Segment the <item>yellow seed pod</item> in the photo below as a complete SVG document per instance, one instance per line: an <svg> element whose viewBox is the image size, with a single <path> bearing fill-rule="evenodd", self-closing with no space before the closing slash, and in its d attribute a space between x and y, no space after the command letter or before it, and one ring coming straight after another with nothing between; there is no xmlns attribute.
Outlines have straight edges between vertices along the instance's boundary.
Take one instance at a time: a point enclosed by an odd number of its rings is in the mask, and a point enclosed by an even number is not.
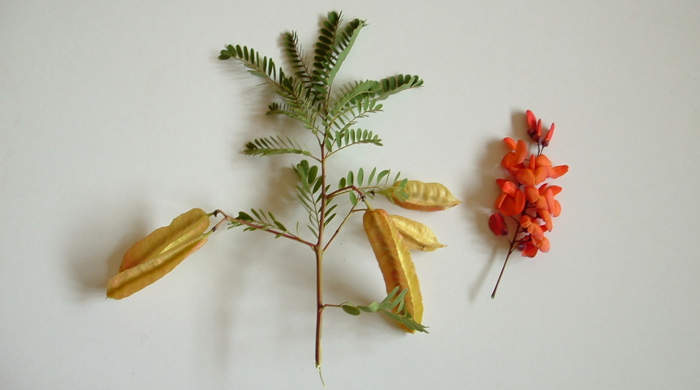
<svg viewBox="0 0 700 390"><path fill-rule="evenodd" d="M433 231L427 226L417 221L404 217L396 215L389 216L410 250L432 251L446 246L438 241Z"/></svg>
<svg viewBox="0 0 700 390"><path fill-rule="evenodd" d="M207 242L207 238L204 233L209 227L209 215L201 209L195 208L175 218L170 225L157 229L144 238L133 245L125 254L118 273L108 281L107 296L114 299L121 299L127 297L160 279Z"/></svg>
<svg viewBox="0 0 700 390"><path fill-rule="evenodd" d="M441 211L455 206L461 203L445 186L439 183L426 183L419 181L412 180L407 182L405 187L405 191L408 196L408 199L402 199L395 194L395 192L391 192L392 200L400 207L413 210L424 211Z"/></svg>
<svg viewBox="0 0 700 390"><path fill-rule="evenodd" d="M416 271L408 248L388 214L382 208L365 211L363 218L363 226L384 278L387 294L398 286L400 291L408 289L404 301L406 310L418 324L422 322L423 308L422 297ZM406 332L414 333L414 331L404 328Z"/></svg>

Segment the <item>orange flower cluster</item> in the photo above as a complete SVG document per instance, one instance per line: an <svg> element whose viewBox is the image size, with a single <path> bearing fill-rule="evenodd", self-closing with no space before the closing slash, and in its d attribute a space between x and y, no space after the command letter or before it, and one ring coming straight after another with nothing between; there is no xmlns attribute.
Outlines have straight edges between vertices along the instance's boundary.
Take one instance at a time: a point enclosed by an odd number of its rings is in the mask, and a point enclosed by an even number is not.
<svg viewBox="0 0 700 390"><path fill-rule="evenodd" d="M552 219L561 213L561 205L554 197L561 191L561 187L544 183L548 179L555 179L567 173L568 165L554 166L548 157L541 152L549 145L555 130L554 123L543 137L542 120L537 118L529 109L526 115L529 136L537 148L537 153L530 153L530 146L523 140L515 140L508 137L503 140L508 149L500 164L509 172L510 178L496 180L501 192L495 203L496 212L489 217L489 228L496 236L508 236L509 230L506 218L514 220L517 227L510 241L510 248L505 262L514 250L520 250L523 256L533 257L539 252L548 252L551 244L544 233L552 230L553 226Z"/></svg>

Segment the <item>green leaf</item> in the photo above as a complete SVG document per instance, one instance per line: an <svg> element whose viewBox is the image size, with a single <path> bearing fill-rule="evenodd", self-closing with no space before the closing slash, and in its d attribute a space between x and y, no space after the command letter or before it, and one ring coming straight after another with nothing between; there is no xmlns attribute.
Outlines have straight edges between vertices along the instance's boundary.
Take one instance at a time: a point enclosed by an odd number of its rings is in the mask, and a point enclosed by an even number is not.
<svg viewBox="0 0 700 390"><path fill-rule="evenodd" d="M405 289L400 292L398 286L393 289L381 303L373 302L365 306L356 306L349 303L343 303L340 307L349 314L354 315L358 315L362 312L372 313L376 312L380 312L386 315L394 321L410 330L427 333L427 326L417 323L410 314L406 313L404 309L392 310L397 307L403 308L404 304L404 299L408 289Z"/></svg>
<svg viewBox="0 0 700 390"><path fill-rule="evenodd" d="M337 37L334 49L335 59L334 63L328 75L328 85L332 85L336 75L353 46L359 34L361 29L365 26L365 22L358 19L355 19L349 23L346 27Z"/></svg>
<svg viewBox="0 0 700 390"><path fill-rule="evenodd" d="M335 133L336 141L336 146L337 148L334 153L340 150L356 144L373 144L377 146L383 146L382 142L378 135L374 134L372 131L360 129L354 129L346 128Z"/></svg>
<svg viewBox="0 0 700 390"><path fill-rule="evenodd" d="M221 50L219 58L221 60L226 60L230 58L231 58L231 56L228 52L227 50Z"/></svg>
<svg viewBox="0 0 700 390"><path fill-rule="evenodd" d="M383 100L394 94L398 93L404 90L421 86L423 84L423 80L419 77L414 75L400 75L388 77L379 81L381 88L379 99Z"/></svg>
<svg viewBox="0 0 700 390"><path fill-rule="evenodd" d="M384 315L385 314L396 322L402 325L411 330L425 333L429 333L427 330L428 327L418 323L408 314L402 315L397 314L392 312L383 311Z"/></svg>
<svg viewBox="0 0 700 390"><path fill-rule="evenodd" d="M401 172L397 172L397 173L393 181L395 183L399 181L400 176Z"/></svg>
<svg viewBox="0 0 700 390"><path fill-rule="evenodd" d="M286 78L282 69L276 67L273 60L265 56L261 59L259 54L252 49L249 49L245 46L235 45L237 46L229 45L220 52L219 59L223 60L227 60L232 58L241 61L249 70L249 72L257 76L264 78L273 83L282 86Z"/></svg>
<svg viewBox="0 0 700 390"><path fill-rule="evenodd" d="M360 310L357 307L346 304L342 304L341 307L346 313L356 316L361 314Z"/></svg>
<svg viewBox="0 0 700 390"><path fill-rule="evenodd" d="M305 84L310 85L311 83L311 73L310 68L306 61L303 50L298 41L298 37L296 32L287 32L284 37L285 45L285 52L287 53L287 57L292 67L296 71L295 75L301 79Z"/></svg>
<svg viewBox="0 0 700 390"><path fill-rule="evenodd" d="M345 27L341 29L342 18L342 14L334 12L330 12L319 30L319 37L315 45L313 69L310 77L314 87L315 101L326 101L336 75L352 47L360 31L365 26L364 22L356 19L348 23Z"/></svg>
<svg viewBox="0 0 700 390"><path fill-rule="evenodd" d="M280 230L284 232L288 231L288 229L280 222L276 220L275 219L274 223Z"/></svg>
<svg viewBox="0 0 700 390"><path fill-rule="evenodd" d="M380 304L377 302L372 302L372 303L366 306L358 306L359 309L363 311L371 313L375 312L380 309Z"/></svg>
<svg viewBox="0 0 700 390"><path fill-rule="evenodd" d="M384 170L380 172L377 177L377 183L381 182L382 179L390 174L390 170Z"/></svg>
<svg viewBox="0 0 700 390"><path fill-rule="evenodd" d="M330 111L331 118L335 118L349 109L368 99L375 97L381 89L379 84L377 81L370 80L366 81L359 81L346 85L340 89L335 98Z"/></svg>
<svg viewBox="0 0 700 390"><path fill-rule="evenodd" d="M321 177L317 177L319 178L316 178L316 181L312 190L312 193L317 193L322 185L323 182Z"/></svg>
<svg viewBox="0 0 700 390"><path fill-rule="evenodd" d="M318 173L319 167L316 165L313 166L312 165L308 171L308 175L307 179L310 186L315 181Z"/></svg>
<svg viewBox="0 0 700 390"><path fill-rule="evenodd" d="M253 218L248 214L244 212L240 211L236 219L248 221L253 221Z"/></svg>
<svg viewBox="0 0 700 390"><path fill-rule="evenodd" d="M358 200L357 196L354 191L350 191L352 192L349 192L349 197L352 205L355 206L357 205L359 200Z"/></svg>
<svg viewBox="0 0 700 390"><path fill-rule="evenodd" d="M368 181L367 180L368 185L371 185L377 169L378 168L374 167L371 172L369 176Z"/></svg>
<svg viewBox="0 0 700 390"><path fill-rule="evenodd" d="M250 155L265 156L281 154L300 154L311 157L312 155L309 151L303 148L290 138L283 138L279 136L270 136L272 137L259 138L246 144L246 148L243 154Z"/></svg>
<svg viewBox="0 0 700 390"><path fill-rule="evenodd" d="M307 225L307 227L313 235L314 237L318 238L318 233L316 229L312 226L311 225Z"/></svg>
<svg viewBox="0 0 700 390"><path fill-rule="evenodd" d="M324 227L326 226L335 218L336 214L334 213L327 213L328 217L326 219L324 223Z"/></svg>

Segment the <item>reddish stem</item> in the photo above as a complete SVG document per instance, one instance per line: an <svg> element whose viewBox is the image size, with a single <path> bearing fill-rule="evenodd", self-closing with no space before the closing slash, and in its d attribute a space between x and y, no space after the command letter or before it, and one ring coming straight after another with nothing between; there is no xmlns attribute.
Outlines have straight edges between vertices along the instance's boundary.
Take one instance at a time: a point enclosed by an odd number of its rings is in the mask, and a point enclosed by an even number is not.
<svg viewBox="0 0 700 390"><path fill-rule="evenodd" d="M510 239L510 246L508 252L501 270L496 284L491 295L491 298L494 299L499 285L505 269L509 259L511 255L515 250L519 242L516 238L522 231L520 227L515 231L512 241Z"/></svg>

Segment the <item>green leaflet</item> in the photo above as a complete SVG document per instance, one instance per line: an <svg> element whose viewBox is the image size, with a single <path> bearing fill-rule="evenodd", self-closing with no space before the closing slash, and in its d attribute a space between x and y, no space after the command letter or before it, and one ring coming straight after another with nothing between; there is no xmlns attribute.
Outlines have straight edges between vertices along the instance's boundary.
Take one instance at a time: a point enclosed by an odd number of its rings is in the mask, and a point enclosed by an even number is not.
<svg viewBox="0 0 700 390"><path fill-rule="evenodd" d="M244 152L247 155L266 156L280 154L301 154L307 156L311 156L311 152L297 144L296 142L288 137L284 138L280 136L273 136L265 138L259 138L247 143Z"/></svg>
<svg viewBox="0 0 700 390"><path fill-rule="evenodd" d="M342 193L347 192L352 205L355 206L360 200L354 190L359 190L363 195L372 198L378 193L392 200L391 196L401 196L408 197L404 190L408 179L400 179L401 172L397 173L392 180L390 180L391 170L383 170L378 173L376 167L371 170L365 182L365 170L361 167L357 172L349 171L346 176L340 179L338 185L338 192Z"/></svg>
<svg viewBox="0 0 700 390"><path fill-rule="evenodd" d="M410 330L428 333L427 329L428 327L416 322L405 310L404 305L404 298L408 290L405 289L399 293L399 287L397 286L392 290L382 302L373 302L365 306L357 306L347 302L339 306L348 314L357 316L363 312L372 313L379 312L385 314L399 324L404 326ZM395 312L392 310L398 308Z"/></svg>
<svg viewBox="0 0 700 390"><path fill-rule="evenodd" d="M274 215L272 212L264 211L261 209L251 209L249 214L241 210L235 219L242 221L250 222L256 226L247 225L237 221L231 221L229 228L233 228L241 226L245 226L244 231L262 230L275 231L278 233L285 233L289 231Z"/></svg>
<svg viewBox="0 0 700 390"><path fill-rule="evenodd" d="M373 144L377 146L383 146L380 137L369 130L357 129L347 129L347 128L336 132L333 136L335 137L335 152L353 145L360 144Z"/></svg>

